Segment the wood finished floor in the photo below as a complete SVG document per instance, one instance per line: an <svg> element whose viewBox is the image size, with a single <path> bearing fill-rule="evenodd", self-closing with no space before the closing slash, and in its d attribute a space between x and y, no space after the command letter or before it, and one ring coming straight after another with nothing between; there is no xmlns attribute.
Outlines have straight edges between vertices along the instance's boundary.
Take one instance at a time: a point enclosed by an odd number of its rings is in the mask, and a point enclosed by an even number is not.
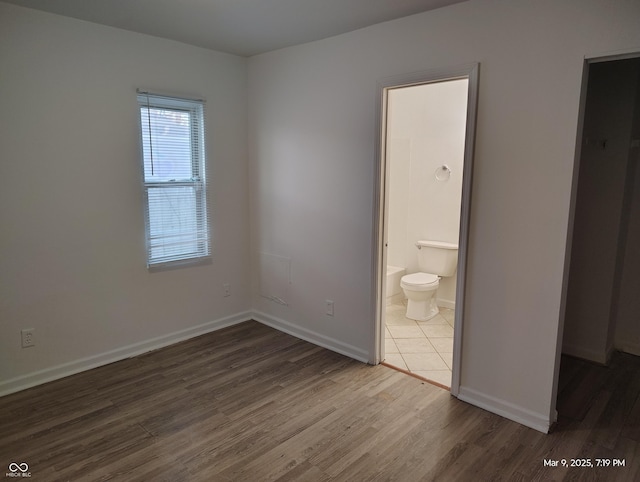
<svg viewBox="0 0 640 482"><path fill-rule="evenodd" d="M640 363L635 356L617 355L611 368L598 367L566 357L560 378L559 422L553 434L545 435L455 399L447 391L384 366L368 366L254 322L248 322L162 349L0 398L0 464L27 462L34 481L80 481L111 480L140 481L308 481L435 480L439 481L640 480ZM625 467L603 469L544 467L543 459L597 458L625 459Z"/></svg>

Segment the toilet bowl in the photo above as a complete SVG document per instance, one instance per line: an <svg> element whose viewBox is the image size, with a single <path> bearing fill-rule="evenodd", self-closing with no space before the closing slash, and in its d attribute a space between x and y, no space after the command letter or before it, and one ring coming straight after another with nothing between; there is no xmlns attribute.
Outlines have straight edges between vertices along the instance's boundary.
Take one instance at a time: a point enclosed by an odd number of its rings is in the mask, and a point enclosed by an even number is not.
<svg viewBox="0 0 640 482"><path fill-rule="evenodd" d="M440 277L449 277L454 275L457 265L458 244L432 240L420 240L415 243L418 250L418 264L419 272L403 276L400 283L404 293L408 300L406 317L418 321L426 321L436 316L439 312L436 302L436 293L438 289Z"/></svg>
<svg viewBox="0 0 640 482"><path fill-rule="evenodd" d="M426 321L436 316L439 312L436 302L435 294L439 286L439 276L428 273L418 272L403 276L400 283L404 293L408 300L406 316L407 318L419 321Z"/></svg>

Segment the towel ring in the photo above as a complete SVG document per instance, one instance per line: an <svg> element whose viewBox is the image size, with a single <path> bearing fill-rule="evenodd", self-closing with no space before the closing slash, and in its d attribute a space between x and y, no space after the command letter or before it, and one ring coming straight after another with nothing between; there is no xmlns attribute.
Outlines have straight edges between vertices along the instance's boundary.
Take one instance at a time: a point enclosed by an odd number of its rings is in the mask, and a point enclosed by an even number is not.
<svg viewBox="0 0 640 482"><path fill-rule="evenodd" d="M434 176L436 180L441 182L448 181L450 177L451 173L451 170L448 165L444 164L443 165L435 169Z"/></svg>

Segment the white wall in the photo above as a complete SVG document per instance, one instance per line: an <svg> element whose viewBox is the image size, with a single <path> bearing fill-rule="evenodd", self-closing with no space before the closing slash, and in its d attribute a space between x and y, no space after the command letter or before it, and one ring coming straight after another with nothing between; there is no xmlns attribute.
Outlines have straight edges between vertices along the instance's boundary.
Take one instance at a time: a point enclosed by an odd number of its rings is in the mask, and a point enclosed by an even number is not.
<svg viewBox="0 0 640 482"><path fill-rule="evenodd" d="M371 27L340 36L253 57L249 61L249 135L251 186L252 249L254 260L261 251L292 258L292 280L288 307L254 295L253 306L268 320L331 343L336 341L359 357L373 358L372 240L374 191L377 82L389 76L480 62L480 82L469 245L460 397L545 431L555 408L553 397L563 271L583 58L588 55L640 48L640 3L623 0L524 1L473 0ZM324 299L335 299L335 317L324 315Z"/></svg>
<svg viewBox="0 0 640 482"><path fill-rule="evenodd" d="M387 162L389 162L389 187L388 264L406 268L408 274L420 271L418 264L418 251L415 244L418 240L437 240L458 244L459 232L467 105L468 79L449 81L392 90L388 93L387 133L390 147ZM439 304L454 308L456 275L441 279L437 295ZM442 180L436 179L435 172L446 164L452 171L446 179L446 172L439 172Z"/></svg>
<svg viewBox="0 0 640 482"><path fill-rule="evenodd" d="M0 308L0 393L114 358L236 320L232 317L249 309L248 282L248 207L246 147L246 59L182 44L0 3ZM136 87L173 93L204 96L207 100L210 207L213 236L213 264L150 274L146 268L136 94ZM36 328L36 347L21 349L20 330L26 327ZM222 282L230 282L232 297L222 297Z"/></svg>
<svg viewBox="0 0 640 482"><path fill-rule="evenodd" d="M614 347L614 332L616 312L620 305L624 311L626 304L619 304L620 274L618 264L627 266L618 259L626 250L632 257L636 244L625 244L626 223L625 186L629 165L629 153L638 77L638 62L622 61L592 64L589 74L575 216L563 344L563 352L600 363L607 363Z"/></svg>

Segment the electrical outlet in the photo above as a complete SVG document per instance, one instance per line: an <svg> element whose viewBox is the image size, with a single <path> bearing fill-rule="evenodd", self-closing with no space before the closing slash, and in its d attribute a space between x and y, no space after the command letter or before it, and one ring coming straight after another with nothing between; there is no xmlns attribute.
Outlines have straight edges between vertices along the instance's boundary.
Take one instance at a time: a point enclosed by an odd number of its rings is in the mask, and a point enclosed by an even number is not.
<svg viewBox="0 0 640 482"><path fill-rule="evenodd" d="M35 329L33 328L27 328L22 330L21 331L22 348L25 348L35 346Z"/></svg>
<svg viewBox="0 0 640 482"><path fill-rule="evenodd" d="M334 316L334 301L330 300L325 300L325 311L326 315L330 316Z"/></svg>
<svg viewBox="0 0 640 482"><path fill-rule="evenodd" d="M224 283L223 286L223 296L225 297L229 297L230 295L230 284L228 283Z"/></svg>

